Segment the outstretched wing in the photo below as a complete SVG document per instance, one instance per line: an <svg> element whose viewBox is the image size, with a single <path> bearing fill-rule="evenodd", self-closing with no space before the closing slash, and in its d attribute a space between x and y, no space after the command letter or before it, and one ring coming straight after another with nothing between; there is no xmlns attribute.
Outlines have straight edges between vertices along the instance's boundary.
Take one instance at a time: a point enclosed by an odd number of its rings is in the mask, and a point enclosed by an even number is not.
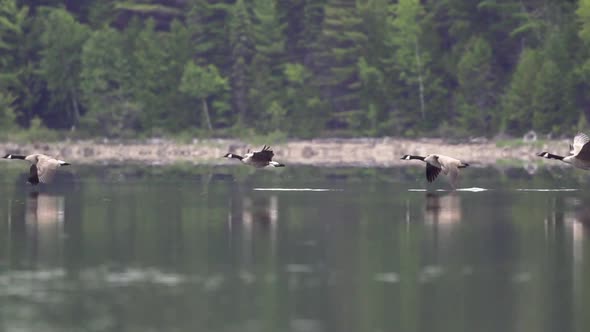
<svg viewBox="0 0 590 332"><path fill-rule="evenodd" d="M428 182L430 183L434 181L437 177L441 171L441 168L436 167L428 163L426 165L426 177Z"/></svg>
<svg viewBox="0 0 590 332"><path fill-rule="evenodd" d="M450 166L448 171L448 175L450 183L453 189L456 189L458 184L459 172L458 168L454 166Z"/></svg>
<svg viewBox="0 0 590 332"><path fill-rule="evenodd" d="M37 164L37 172L38 178L41 183L50 183L52 180L58 168L61 166L58 160L54 159L41 159Z"/></svg>
<svg viewBox="0 0 590 332"><path fill-rule="evenodd" d="M581 151L585 144L589 142L590 138L585 134L583 133L579 133L574 137L573 141L573 145L571 146L571 150L572 154L576 155L577 154Z"/></svg>
<svg viewBox="0 0 590 332"><path fill-rule="evenodd" d="M269 146L264 145L263 149L261 151L255 152L253 153L251 158L253 161L260 162L270 162L274 156L274 152L271 150Z"/></svg>
<svg viewBox="0 0 590 332"><path fill-rule="evenodd" d="M34 185L38 184L39 183L39 179L37 170L37 166L33 164L30 168L28 182Z"/></svg>
<svg viewBox="0 0 590 332"><path fill-rule="evenodd" d="M590 161L590 144L587 143L590 142L590 138L586 134L582 133L578 133L574 138L573 147L573 154L576 158L587 161Z"/></svg>

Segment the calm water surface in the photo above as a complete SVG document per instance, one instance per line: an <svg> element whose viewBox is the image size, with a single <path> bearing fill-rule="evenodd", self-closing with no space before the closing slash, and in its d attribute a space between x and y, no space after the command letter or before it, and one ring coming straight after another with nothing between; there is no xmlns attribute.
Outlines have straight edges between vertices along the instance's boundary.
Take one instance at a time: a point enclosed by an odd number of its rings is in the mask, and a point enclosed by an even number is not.
<svg viewBox="0 0 590 332"><path fill-rule="evenodd" d="M251 171L241 167L166 167L145 169L122 167L72 168L49 187L35 189L26 185L22 167L9 168L0 179L0 325L3 331L289 331L301 332L344 331L590 331L590 180L582 171L570 177L566 171L539 171L534 176L521 169L499 171L474 168L463 180L462 187L481 187L488 191L435 191L449 186L444 178L426 193L422 168L392 169L331 169L309 168ZM267 188L324 188L332 191L274 191Z"/></svg>

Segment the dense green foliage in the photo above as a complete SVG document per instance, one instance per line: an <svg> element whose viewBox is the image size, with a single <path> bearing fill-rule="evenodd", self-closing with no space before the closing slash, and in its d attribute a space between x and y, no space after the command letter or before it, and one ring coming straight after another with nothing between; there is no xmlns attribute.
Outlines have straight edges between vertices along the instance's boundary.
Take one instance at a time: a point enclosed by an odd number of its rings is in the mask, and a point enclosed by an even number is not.
<svg viewBox="0 0 590 332"><path fill-rule="evenodd" d="M365 136L469 136L520 135L532 129L540 133L556 135L569 134L584 127L590 112L590 0L250 0L48 0L44 1L0 0L0 128L7 132L34 125L55 129L70 130L77 135L102 135L114 137L143 137L186 133L190 135L223 136L245 133L258 134L278 133L296 138L328 135Z"/></svg>

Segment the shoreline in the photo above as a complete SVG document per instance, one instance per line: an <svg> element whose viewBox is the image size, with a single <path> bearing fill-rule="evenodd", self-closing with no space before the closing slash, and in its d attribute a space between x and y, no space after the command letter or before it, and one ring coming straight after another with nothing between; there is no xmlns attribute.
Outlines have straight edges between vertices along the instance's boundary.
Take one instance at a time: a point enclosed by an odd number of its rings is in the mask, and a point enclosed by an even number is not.
<svg viewBox="0 0 590 332"><path fill-rule="evenodd" d="M411 139L387 137L383 138L359 138L345 139L335 138L300 140L289 140L279 143L267 143L275 152L275 160L291 165L311 165L333 167L343 166L370 167L406 166L409 162L399 159L405 154L426 155L430 153L438 153L455 157L475 165L491 165L500 161L513 160L525 163L536 163L545 160L536 156L537 152L546 151L559 154L567 152L569 141L565 139L541 141L527 143L520 140L504 141L489 141L474 143L450 143L442 139ZM105 141L93 140L69 141L47 143L16 143L4 142L0 143L0 153L22 154L42 153L80 164L94 164L136 162L154 165L182 162L209 165L222 165L233 163L221 157L228 152L243 154L249 149L258 151L263 144L252 144L238 139L211 139L195 140L190 143L179 143L171 140L155 139L139 142Z"/></svg>

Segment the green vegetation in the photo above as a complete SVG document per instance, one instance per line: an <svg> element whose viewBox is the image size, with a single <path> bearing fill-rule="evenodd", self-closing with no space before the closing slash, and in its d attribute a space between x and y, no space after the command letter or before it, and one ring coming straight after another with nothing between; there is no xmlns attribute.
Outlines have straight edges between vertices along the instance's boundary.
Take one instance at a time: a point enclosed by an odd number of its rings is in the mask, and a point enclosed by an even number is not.
<svg viewBox="0 0 590 332"><path fill-rule="evenodd" d="M160 136L179 137L208 137L273 135L278 137L431 136L458 137L508 135L518 137L532 129L540 134L569 135L585 127L590 105L590 1L476 0L205 0L48 0L44 1L0 0L0 130L25 139L35 133L28 128L35 126L58 132L50 136L71 138L101 136L131 138Z"/></svg>

